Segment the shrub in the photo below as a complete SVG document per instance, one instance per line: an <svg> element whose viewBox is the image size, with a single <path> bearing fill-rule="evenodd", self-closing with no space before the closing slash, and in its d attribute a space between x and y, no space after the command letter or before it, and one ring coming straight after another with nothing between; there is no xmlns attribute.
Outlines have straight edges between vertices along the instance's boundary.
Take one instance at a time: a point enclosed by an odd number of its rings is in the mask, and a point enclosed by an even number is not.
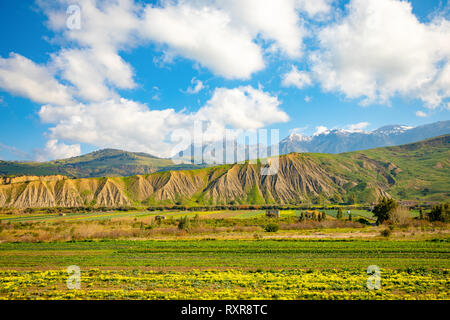
<svg viewBox="0 0 450 320"><path fill-rule="evenodd" d="M360 218L356 221L358 222L365 225L371 225L371 224L367 219L363 218Z"/></svg>
<svg viewBox="0 0 450 320"><path fill-rule="evenodd" d="M411 216L410 212L407 208L403 207L397 207L391 211L389 217L391 222L395 224L406 224L411 221Z"/></svg>
<svg viewBox="0 0 450 320"><path fill-rule="evenodd" d="M253 236L254 239L258 240L262 239L262 236L258 233L254 233Z"/></svg>
<svg viewBox="0 0 450 320"><path fill-rule="evenodd" d="M265 231L268 232L277 232L279 229L279 225L277 224L268 224L267 226L266 224Z"/></svg>
<svg viewBox="0 0 450 320"><path fill-rule="evenodd" d="M385 229L381 231L381 235L385 237L389 237L391 235L392 231L392 230L388 228L386 229Z"/></svg>

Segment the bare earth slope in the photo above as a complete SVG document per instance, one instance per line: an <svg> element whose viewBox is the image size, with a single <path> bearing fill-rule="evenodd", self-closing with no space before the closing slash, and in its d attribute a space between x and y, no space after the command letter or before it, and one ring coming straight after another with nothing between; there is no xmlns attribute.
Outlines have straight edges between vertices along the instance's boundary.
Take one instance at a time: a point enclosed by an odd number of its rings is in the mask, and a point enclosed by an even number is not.
<svg viewBox="0 0 450 320"><path fill-rule="evenodd" d="M439 201L448 200L450 195L450 148L450 134L416 143L397 147L382 148L336 155L324 154L300 154L294 153L280 157L278 174L269 176L261 175L261 164L241 164L227 165L188 171L172 171L127 177L71 179L63 177L53 177L4 181L0 185L0 207L23 208L33 207L118 206L168 204L257 204L272 203L283 204L327 200L339 202L353 194L361 202L372 202L382 195L412 200L417 199Z"/></svg>

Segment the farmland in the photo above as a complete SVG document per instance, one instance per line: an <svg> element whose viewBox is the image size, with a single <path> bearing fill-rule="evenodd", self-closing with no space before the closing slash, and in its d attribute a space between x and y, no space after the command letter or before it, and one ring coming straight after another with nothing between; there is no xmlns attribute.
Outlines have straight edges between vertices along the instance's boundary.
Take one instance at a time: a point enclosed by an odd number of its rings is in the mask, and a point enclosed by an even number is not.
<svg viewBox="0 0 450 320"><path fill-rule="evenodd" d="M366 240L326 240L275 241L271 240L199 240L173 241L93 241L58 243L4 243L0 245L0 298L8 299L237 299L447 299L450 287L448 276L450 269L450 247L447 240L412 241ZM369 265L378 265L381 270L381 289L372 291L366 289L367 276L366 270ZM65 287L68 276L65 270L70 265L78 265L81 270L81 290L69 290Z"/></svg>
<svg viewBox="0 0 450 320"><path fill-rule="evenodd" d="M186 211L120 211L55 214L40 212L25 214L4 214L0 216L0 299L326 299L449 299L450 246L447 223L419 219L416 212L410 212L411 217L405 225L375 225L372 213L362 209L352 209L352 222L345 210L344 217L338 219L336 209L321 210L281 210L279 218L268 218L264 210ZM380 267L381 289L368 290L367 281L371 275L366 273L369 266ZM80 289L68 289L66 282L70 276L66 269L70 266L80 267ZM302 220L298 217L311 213L320 218ZM278 228L268 233L266 226L275 224ZM389 235L382 235L388 229Z"/></svg>

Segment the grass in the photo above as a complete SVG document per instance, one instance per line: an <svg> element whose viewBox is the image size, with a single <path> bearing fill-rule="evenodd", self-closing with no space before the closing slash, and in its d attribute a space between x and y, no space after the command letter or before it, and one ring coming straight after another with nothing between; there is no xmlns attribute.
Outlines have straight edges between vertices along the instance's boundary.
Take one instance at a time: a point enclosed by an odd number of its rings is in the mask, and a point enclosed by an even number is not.
<svg viewBox="0 0 450 320"><path fill-rule="evenodd" d="M441 241L338 240L278 240L190 240L160 241L155 240L141 241L90 241L43 243L0 243L0 264L2 269L19 267L34 268L50 268L67 266L73 264L85 267L153 267L224 268L263 269L303 269L342 268L347 269L362 268L375 263L384 268L403 268L414 267L437 268L450 268L450 246L448 239Z"/></svg>

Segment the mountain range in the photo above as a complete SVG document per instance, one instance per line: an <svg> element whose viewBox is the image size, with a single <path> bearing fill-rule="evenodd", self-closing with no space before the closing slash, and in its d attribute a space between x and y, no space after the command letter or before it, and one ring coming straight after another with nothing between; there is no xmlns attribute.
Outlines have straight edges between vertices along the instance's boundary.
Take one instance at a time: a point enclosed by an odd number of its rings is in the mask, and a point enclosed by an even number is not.
<svg viewBox="0 0 450 320"><path fill-rule="evenodd" d="M293 152L335 153L349 152L387 146L392 146L405 144L430 138L450 133L450 121L441 121L435 123L414 127L402 125L389 125L370 132L360 130L356 131L339 129L335 130L328 130L319 134L311 136L305 136L297 133L293 133L289 136L280 142L280 153L285 154Z"/></svg>
<svg viewBox="0 0 450 320"><path fill-rule="evenodd" d="M311 203L340 203L352 200L362 204L376 201L381 195L406 200L447 201L450 196L450 134L431 139L401 146L380 148L363 151L335 154L293 153L279 157L278 172L274 175L262 175L261 170L264 165L259 162L254 164L247 162L239 164L230 164L191 170L170 171L124 177L70 179L62 176L38 177L22 177L0 183L0 208L23 208L101 206L108 207L162 205L168 204L189 205L234 204L288 204Z"/></svg>
<svg viewBox="0 0 450 320"><path fill-rule="evenodd" d="M450 121L444 121L416 127L401 125L389 125L370 132L361 130L350 130L340 129L328 130L312 136L306 136L295 132L279 142L279 146L272 146L271 149L279 148L279 154L288 154L293 152L304 153L302 152L319 153L339 153L370 149L379 147L400 145L422 140L450 133ZM272 153L266 145L250 144L245 145L231 141L223 141L200 145L191 145L187 148L179 153L175 157L186 161L193 160L198 164L203 163L215 164L224 163L234 163L259 158L264 158Z"/></svg>

